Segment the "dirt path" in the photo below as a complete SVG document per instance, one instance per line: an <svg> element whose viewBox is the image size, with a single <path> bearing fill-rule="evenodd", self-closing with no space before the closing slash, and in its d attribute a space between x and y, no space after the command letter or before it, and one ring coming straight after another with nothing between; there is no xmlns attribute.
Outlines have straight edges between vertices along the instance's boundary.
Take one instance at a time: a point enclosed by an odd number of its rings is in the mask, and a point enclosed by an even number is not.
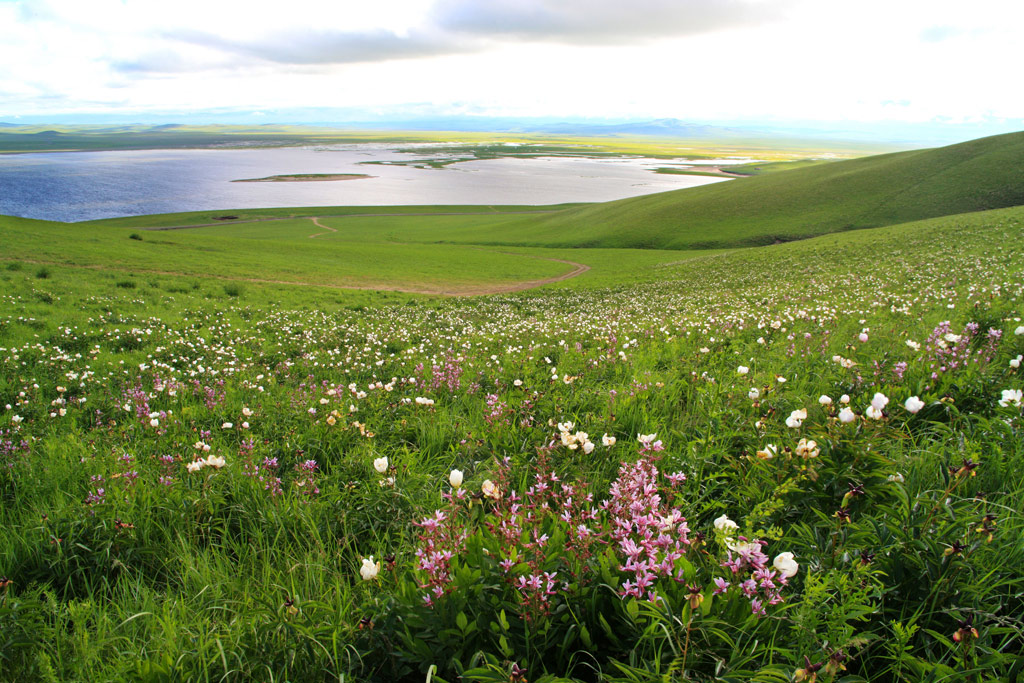
<svg viewBox="0 0 1024 683"><path fill-rule="evenodd" d="M213 279L224 281L309 287L319 287L337 290L393 291L403 293L461 297L512 293L526 290L576 277L591 269L588 265L566 260L509 252L500 252L476 247L481 250L552 261L567 264L575 267L572 271L555 277L537 280L482 287L469 286L462 288L433 287L407 288L376 284L348 285L227 276L148 269L141 269L112 265L71 264L57 261L0 258L0 262L15 261L23 263L90 270L124 272L130 274L141 274Z"/></svg>
<svg viewBox="0 0 1024 683"><path fill-rule="evenodd" d="M317 226L323 229L324 231L307 236L311 239L315 238L328 233L329 232L334 233L339 232L334 228L332 228L324 224L319 221L319 217L310 217L310 220Z"/></svg>
<svg viewBox="0 0 1024 683"><path fill-rule="evenodd" d="M347 214L327 214L314 217L310 216L288 216L268 217L238 220L224 220L215 222L172 226L127 227L123 229L155 231L181 230L206 227L220 226L290 220L329 218L401 217L412 216L469 216L492 215L541 215L555 213L564 209L529 211L498 211L493 209L489 211L465 212L424 212L402 213L369 213Z"/></svg>

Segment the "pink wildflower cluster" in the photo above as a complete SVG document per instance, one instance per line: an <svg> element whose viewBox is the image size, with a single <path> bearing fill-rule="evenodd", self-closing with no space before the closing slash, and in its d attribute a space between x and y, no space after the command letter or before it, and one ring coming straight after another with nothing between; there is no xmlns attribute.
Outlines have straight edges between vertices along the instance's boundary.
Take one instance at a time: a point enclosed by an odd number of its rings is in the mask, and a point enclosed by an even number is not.
<svg viewBox="0 0 1024 683"><path fill-rule="evenodd" d="M670 506L666 501L659 483L659 471L653 459L643 457L636 462L623 464L619 470L619 476L610 488L611 498L601 504L608 515L612 538L618 550L626 559L619 570L632 573L634 577L624 583L620 591L621 596L645 597L652 601L657 600L654 583L658 578L674 576L676 560L684 556L689 546L689 527L679 508ZM666 477L673 487L685 481L685 475L677 473ZM641 439L645 452L654 450L652 441ZM681 582L684 578L680 574L674 577Z"/></svg>
<svg viewBox="0 0 1024 683"><path fill-rule="evenodd" d="M423 597L425 605L432 606L435 599L441 598L451 590L451 559L463 551L468 534L465 523L461 520L462 509L467 502L466 489L460 488L451 493L442 494L449 503L448 510L435 510L434 514L414 524L422 529L419 535L420 544L416 551L417 567L424 575L424 580L419 588L427 590Z"/></svg>
<svg viewBox="0 0 1024 683"><path fill-rule="evenodd" d="M444 365L432 365L429 380L425 377L425 370L422 363L417 365L416 371L418 379L417 386L421 389L438 390L443 386L448 388L451 392L457 391L461 385L461 378L464 372L462 366L463 358L449 351L446 355Z"/></svg>
<svg viewBox="0 0 1024 683"><path fill-rule="evenodd" d="M716 586L714 594L722 594L734 587L750 600L752 613L761 617L765 614L765 605L775 605L783 602L780 590L789 583L785 575L771 566L771 559L763 553L762 542L756 539L748 541L741 535L737 541L729 541L727 555L721 566L729 570L734 578L733 583L719 577L714 578Z"/></svg>
<svg viewBox="0 0 1024 683"><path fill-rule="evenodd" d="M247 463L243 468L243 473L247 476L257 479L263 486L264 490L268 492L272 497L278 496L283 494L282 481L278 474L279 463L276 457L267 457L260 463Z"/></svg>
<svg viewBox="0 0 1024 683"><path fill-rule="evenodd" d="M513 412L508 405L495 394L488 394L486 398L487 410L484 416L485 421L492 426L503 425L507 426L511 424L510 419Z"/></svg>
<svg viewBox="0 0 1024 683"><path fill-rule="evenodd" d="M193 394L197 396L202 396L206 407L211 410L221 403L225 400L224 380L219 380L215 383L216 387L203 385L199 380L192 380L193 390Z"/></svg>
<svg viewBox="0 0 1024 683"><path fill-rule="evenodd" d="M148 402L148 395L140 383L136 383L134 387L129 389L125 389L122 395L122 399L125 403L126 407L132 407L137 418L149 420L148 416L151 411Z"/></svg>
<svg viewBox="0 0 1024 683"><path fill-rule="evenodd" d="M950 321L944 321L934 328L926 341L925 348L932 380L938 379L940 374L951 373L970 364L989 363L995 355L1002 335L1001 331L993 328L989 329L980 348L972 349L972 342L980 330L978 323L968 323L960 334L953 334Z"/></svg>
<svg viewBox="0 0 1024 683"><path fill-rule="evenodd" d="M310 497L318 495L321 492L316 483L318 465L316 461L312 459L308 459L296 465L297 476L294 484L298 491L306 496Z"/></svg>
<svg viewBox="0 0 1024 683"><path fill-rule="evenodd" d="M566 537L563 553L584 562L594 554L594 545L603 541L598 511L593 505L593 495L585 491L582 485L562 481L554 471L540 471L535 476L535 483L520 497L514 490L496 506L493 517L484 523L489 531L497 537L504 552L500 565L522 598L526 618L549 614L552 608L551 600L560 590L556 572L543 570L547 560L547 547L551 524L561 525ZM525 573L513 578L515 567L524 565ZM560 589L566 591L566 583Z"/></svg>

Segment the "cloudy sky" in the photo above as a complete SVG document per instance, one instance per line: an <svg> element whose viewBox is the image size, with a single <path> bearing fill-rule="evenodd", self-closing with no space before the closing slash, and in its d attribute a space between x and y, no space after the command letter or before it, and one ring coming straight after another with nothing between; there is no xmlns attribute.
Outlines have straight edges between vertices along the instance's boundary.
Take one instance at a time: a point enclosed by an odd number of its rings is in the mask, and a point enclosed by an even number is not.
<svg viewBox="0 0 1024 683"><path fill-rule="evenodd" d="M237 109L239 120L279 120L281 112L303 108L335 110L353 118L461 115L576 117L620 119L674 118L715 122L993 122L1009 129L1024 128L1024 88L1020 88L1021 44L1024 40L1024 3L1020 0L413 0L244 0L0 0L0 121L79 115L167 114Z"/></svg>

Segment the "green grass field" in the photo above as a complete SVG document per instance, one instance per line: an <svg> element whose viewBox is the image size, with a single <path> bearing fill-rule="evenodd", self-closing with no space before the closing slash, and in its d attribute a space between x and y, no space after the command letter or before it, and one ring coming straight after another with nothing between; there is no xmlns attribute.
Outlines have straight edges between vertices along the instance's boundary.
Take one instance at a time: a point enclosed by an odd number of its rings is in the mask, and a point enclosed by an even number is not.
<svg viewBox="0 0 1024 683"><path fill-rule="evenodd" d="M737 213L707 209L697 245L724 248L615 248L605 243L599 217L635 205L619 228L624 244L672 234L645 220L692 192L710 207L704 188L605 205L566 207L324 207L169 214L73 224L0 218L0 681L557 681L1006 682L1024 670L1024 375L1024 205L982 211L979 202L1012 202L1021 163L1012 137L969 146L794 169L721 184ZM762 237L777 236L785 215L857 214L920 218L856 230L784 233L807 238L757 247L744 221L767 182L786 198L760 206ZM527 246L558 223L573 246ZM920 219L928 206L964 211ZM877 188L884 175L891 190L881 210ZM496 234L512 245L485 245Z"/></svg>

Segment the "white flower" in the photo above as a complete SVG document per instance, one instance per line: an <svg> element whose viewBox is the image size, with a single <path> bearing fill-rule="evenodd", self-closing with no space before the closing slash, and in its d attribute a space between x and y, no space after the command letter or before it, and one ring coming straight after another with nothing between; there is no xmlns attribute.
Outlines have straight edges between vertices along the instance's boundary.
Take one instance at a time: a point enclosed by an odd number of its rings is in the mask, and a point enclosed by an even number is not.
<svg viewBox="0 0 1024 683"><path fill-rule="evenodd" d="M606 447L610 447L614 446L617 440L615 436L609 436L606 432L602 437L602 444Z"/></svg>
<svg viewBox="0 0 1024 683"><path fill-rule="evenodd" d="M843 394L840 398L840 403L845 405L849 404L850 400L851 400L849 395L847 394Z"/></svg>
<svg viewBox="0 0 1024 683"><path fill-rule="evenodd" d="M449 482L452 487L456 489L460 488L463 482L463 472L457 469L453 469L450 473L449 478Z"/></svg>
<svg viewBox="0 0 1024 683"><path fill-rule="evenodd" d="M724 514L714 520L713 524L715 529L721 532L726 536L730 536L739 528L737 523L732 520L725 514Z"/></svg>
<svg viewBox="0 0 1024 683"><path fill-rule="evenodd" d="M739 367L738 365L736 372L740 375L745 375L749 372L749 368L746 366L740 365Z"/></svg>
<svg viewBox="0 0 1024 683"><path fill-rule="evenodd" d="M874 395L871 401L871 406L875 408L879 411L883 410L890 400L883 394L879 392Z"/></svg>
<svg viewBox="0 0 1024 683"><path fill-rule="evenodd" d="M378 458L374 459L373 464L374 468L378 473L383 474L387 472L388 468L388 458L385 456Z"/></svg>
<svg viewBox="0 0 1024 683"><path fill-rule="evenodd" d="M590 440L584 442L583 449L584 453L589 454L594 450L595 446Z"/></svg>
<svg viewBox="0 0 1024 683"><path fill-rule="evenodd" d="M865 410L865 415L869 418L877 420L882 418L884 416L882 410L877 408L873 405L871 405Z"/></svg>
<svg viewBox="0 0 1024 683"><path fill-rule="evenodd" d="M754 387L748 391L748 398L751 400L757 400L760 396L760 392L758 388Z"/></svg>
<svg viewBox="0 0 1024 683"><path fill-rule="evenodd" d="M840 422L846 424L854 421L856 417L855 413L849 407L845 407L838 413L838 418Z"/></svg>
<svg viewBox="0 0 1024 683"><path fill-rule="evenodd" d="M523 381L521 379L517 379L513 381L513 385L516 387L520 387L523 385Z"/></svg>
<svg viewBox="0 0 1024 683"><path fill-rule="evenodd" d="M910 396L905 402L905 407L908 412L915 414L921 410L926 404L916 396Z"/></svg>
<svg viewBox="0 0 1024 683"><path fill-rule="evenodd" d="M807 418L807 411L804 409L800 409L792 412L786 420L786 426L790 428L798 428L802 426L802 422Z"/></svg>
<svg viewBox="0 0 1024 683"><path fill-rule="evenodd" d="M1022 362L1024 359L1024 355L1019 355L1009 361L1010 367L1016 369L1020 367Z"/></svg>
<svg viewBox="0 0 1024 683"><path fill-rule="evenodd" d="M247 417L251 417L253 415L253 411L249 408L247 407L243 407L242 412L243 416Z"/></svg>
<svg viewBox="0 0 1024 683"><path fill-rule="evenodd" d="M917 352L920 348L920 343L908 339L905 343L908 347Z"/></svg>
<svg viewBox="0 0 1024 683"><path fill-rule="evenodd" d="M1014 332L1015 335L1018 336L1024 335L1024 325L1021 325L1016 328Z"/></svg>
<svg viewBox="0 0 1024 683"><path fill-rule="evenodd" d="M773 567L778 570L783 577L789 578L795 575L799 569L799 565L795 560L792 552L783 552L774 558L773 563Z"/></svg>
<svg viewBox="0 0 1024 683"><path fill-rule="evenodd" d="M904 483L905 481L904 475L900 473L895 473L888 476L887 479L890 482L900 483Z"/></svg>
<svg viewBox="0 0 1024 683"><path fill-rule="evenodd" d="M751 553L760 550L761 544L755 541L737 541L727 537L725 546L734 552L742 554L747 553Z"/></svg>
<svg viewBox="0 0 1024 683"><path fill-rule="evenodd" d="M858 335L858 339L861 343L865 343L867 342L869 338L867 333L863 332L862 332Z"/></svg>
<svg viewBox="0 0 1024 683"><path fill-rule="evenodd" d="M961 340L961 335L957 335L952 333L948 333L944 335L943 339L948 342L955 344Z"/></svg>
<svg viewBox="0 0 1024 683"><path fill-rule="evenodd" d="M809 440L805 438L801 438L796 447L795 451L797 455L806 458L815 458L821 453L815 440Z"/></svg>
<svg viewBox="0 0 1024 683"><path fill-rule="evenodd" d="M829 396L825 395L821 395L818 400L819 404L822 406L828 406L832 405L833 401Z"/></svg>
<svg viewBox="0 0 1024 683"><path fill-rule="evenodd" d="M374 562L374 558L372 555L367 558L363 558L359 572L363 580L369 581L377 577L381 569L381 565L380 561Z"/></svg>
<svg viewBox="0 0 1024 683"><path fill-rule="evenodd" d="M159 419L155 418L154 418L150 420L150 425L155 428L159 426Z"/></svg>
<svg viewBox="0 0 1024 683"><path fill-rule="evenodd" d="M760 450L756 453L757 457L761 459L772 459L777 455L778 451L777 447L773 444L770 443L765 445L764 449Z"/></svg>
<svg viewBox="0 0 1024 683"><path fill-rule="evenodd" d="M655 433L645 435L643 434L638 434L637 438L640 443L646 446L648 446L655 441L657 434Z"/></svg>
<svg viewBox="0 0 1024 683"><path fill-rule="evenodd" d="M1021 407L1024 396L1021 390L1008 389L1001 392L1002 399L998 402L1000 406L1005 407L1012 406Z"/></svg>
<svg viewBox="0 0 1024 683"><path fill-rule="evenodd" d="M786 377L780 376L776 376L776 381L779 383L786 383L787 381Z"/></svg>
<svg viewBox="0 0 1024 683"><path fill-rule="evenodd" d="M499 500L501 497L501 493L496 484L495 484L489 479L484 481L481 487L482 494L486 497L495 500Z"/></svg>
<svg viewBox="0 0 1024 683"><path fill-rule="evenodd" d="M225 430L234 428L233 427L233 423L229 422L224 422L222 425L222 429L226 429Z"/></svg>
<svg viewBox="0 0 1024 683"><path fill-rule="evenodd" d="M200 471L204 466L206 461L200 460L196 460L191 462L187 465L187 469L189 473Z"/></svg>
<svg viewBox="0 0 1024 683"><path fill-rule="evenodd" d="M226 461L224 457L220 456L209 456L203 461L205 466L214 467L212 468L218 469L222 468L226 465Z"/></svg>

